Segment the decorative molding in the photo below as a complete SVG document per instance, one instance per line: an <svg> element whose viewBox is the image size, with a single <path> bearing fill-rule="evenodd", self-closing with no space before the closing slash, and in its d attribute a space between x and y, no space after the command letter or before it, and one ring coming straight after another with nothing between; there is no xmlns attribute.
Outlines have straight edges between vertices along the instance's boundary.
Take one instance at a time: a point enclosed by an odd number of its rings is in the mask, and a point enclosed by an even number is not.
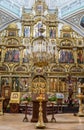
<svg viewBox="0 0 84 130"><path fill-rule="evenodd" d="M84 10L80 11L82 12L77 12L74 14L62 19L62 21L63 21L71 25L75 31L79 32L77 33L80 34L82 36L84 36L84 27L81 26L80 23L81 20L84 15Z"/></svg>
<svg viewBox="0 0 84 130"><path fill-rule="evenodd" d="M10 13L8 13L5 11L0 9L0 31L1 31L6 28L9 24L15 21L19 20L19 18L17 18Z"/></svg>

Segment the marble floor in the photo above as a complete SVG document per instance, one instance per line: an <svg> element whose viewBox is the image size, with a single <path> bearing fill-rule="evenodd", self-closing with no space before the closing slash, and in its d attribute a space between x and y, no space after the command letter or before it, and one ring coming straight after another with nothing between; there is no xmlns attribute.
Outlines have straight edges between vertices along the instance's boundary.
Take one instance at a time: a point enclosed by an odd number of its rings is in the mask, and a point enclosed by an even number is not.
<svg viewBox="0 0 84 130"><path fill-rule="evenodd" d="M75 116L72 114L55 114L56 122L55 124L55 122L51 123L50 121L51 119L51 115L48 115L47 117L49 122L44 124L46 125L46 128L43 130L84 130L84 117L79 117ZM30 122L31 118L31 115L27 115L29 121L27 122L23 122L24 114L16 114L4 113L4 115L0 116L0 130L33 130L37 129L36 127L36 123L32 123Z"/></svg>

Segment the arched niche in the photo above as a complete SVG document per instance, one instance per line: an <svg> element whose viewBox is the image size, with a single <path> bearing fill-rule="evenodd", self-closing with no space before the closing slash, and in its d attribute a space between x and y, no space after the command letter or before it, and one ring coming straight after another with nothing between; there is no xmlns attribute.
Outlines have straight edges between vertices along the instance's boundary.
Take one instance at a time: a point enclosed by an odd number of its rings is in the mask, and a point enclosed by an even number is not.
<svg viewBox="0 0 84 130"><path fill-rule="evenodd" d="M7 72L9 70L7 66L5 65L1 66L0 67L0 72Z"/></svg>
<svg viewBox="0 0 84 130"><path fill-rule="evenodd" d="M70 47L74 44L73 43L71 40L65 39L61 41L60 44L60 45L65 47L66 46Z"/></svg>
<svg viewBox="0 0 84 130"><path fill-rule="evenodd" d="M77 66L74 66L70 68L70 72L82 72L83 68L82 68L79 66L75 67Z"/></svg>
<svg viewBox="0 0 84 130"><path fill-rule="evenodd" d="M51 72L65 72L65 68L61 67L63 66L57 66L55 65L51 67Z"/></svg>
<svg viewBox="0 0 84 130"><path fill-rule="evenodd" d="M14 72L27 72L27 67L25 66L17 66L14 68Z"/></svg>
<svg viewBox="0 0 84 130"><path fill-rule="evenodd" d="M9 38L11 39L8 39L6 44L9 45L19 45L19 43L18 39L14 38Z"/></svg>

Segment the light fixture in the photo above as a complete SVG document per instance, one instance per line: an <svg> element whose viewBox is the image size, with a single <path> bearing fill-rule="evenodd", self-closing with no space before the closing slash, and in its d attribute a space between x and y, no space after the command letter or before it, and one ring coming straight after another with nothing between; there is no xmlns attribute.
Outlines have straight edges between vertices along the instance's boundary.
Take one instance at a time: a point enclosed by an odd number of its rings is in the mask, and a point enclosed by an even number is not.
<svg viewBox="0 0 84 130"><path fill-rule="evenodd" d="M33 41L28 47L27 50L28 48L28 57L29 61L30 61L32 62L34 66L43 67L43 66L47 66L50 64L48 63L54 62L56 61L57 51L56 42L55 40L51 38L52 39L46 38L46 33L49 33L46 31L46 27L43 21L43 14L44 16L43 7L43 3L41 0L41 8L40 12L39 21L36 22L38 23L34 26L37 27L37 37L35 34L35 39ZM34 29L34 35L35 33L35 27Z"/></svg>

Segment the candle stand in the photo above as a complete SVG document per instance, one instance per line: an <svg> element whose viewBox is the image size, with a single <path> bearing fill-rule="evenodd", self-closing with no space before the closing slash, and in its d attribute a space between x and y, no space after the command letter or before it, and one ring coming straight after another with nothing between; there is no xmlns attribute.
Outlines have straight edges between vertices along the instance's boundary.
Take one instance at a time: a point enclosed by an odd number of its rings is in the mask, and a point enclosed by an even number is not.
<svg viewBox="0 0 84 130"><path fill-rule="evenodd" d="M51 102L52 106L52 115L51 122L56 122L56 120L54 116L54 106L55 102Z"/></svg>
<svg viewBox="0 0 84 130"><path fill-rule="evenodd" d="M23 122L28 122L27 111L27 109L28 101L24 101L23 103L25 104L25 116L23 120Z"/></svg>
<svg viewBox="0 0 84 130"><path fill-rule="evenodd" d="M84 117L84 102L83 104L84 100L84 85L81 85L79 86L80 92L77 96L77 97L79 100L79 112L75 115L82 117L80 116Z"/></svg>
<svg viewBox="0 0 84 130"><path fill-rule="evenodd" d="M42 101L46 99L42 96L42 95L41 93L39 97L37 97L37 99L39 102L39 110L38 121L36 125L36 128L40 128L41 129L45 128L45 125L43 121L43 113L42 109L43 111L42 106Z"/></svg>

